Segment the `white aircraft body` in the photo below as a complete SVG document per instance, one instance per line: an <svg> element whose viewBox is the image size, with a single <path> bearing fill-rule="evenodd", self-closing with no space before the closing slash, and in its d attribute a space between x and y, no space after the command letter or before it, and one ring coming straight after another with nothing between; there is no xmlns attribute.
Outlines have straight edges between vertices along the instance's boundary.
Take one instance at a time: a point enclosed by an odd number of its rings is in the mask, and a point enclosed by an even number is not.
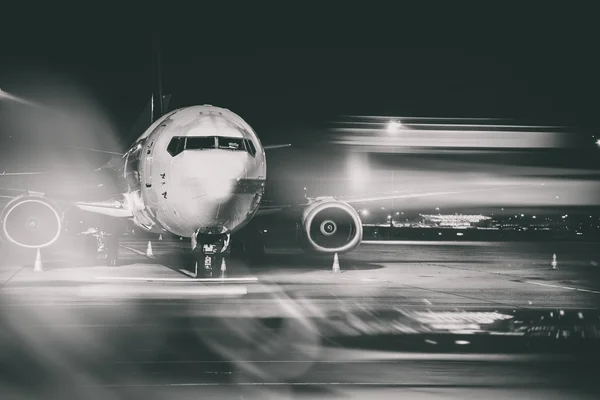
<svg viewBox="0 0 600 400"><path fill-rule="evenodd" d="M157 233L169 233L191 239L191 248L204 258L204 245L214 245L213 251L220 253L227 251L232 234L239 232L254 218L264 213L277 212L287 208L296 212L300 243L305 250L321 254L343 253L354 250L361 242L363 233L361 219L352 204L402 198L459 193L465 192L395 193L341 199L330 197L307 198L304 203L291 206L262 206L267 175L266 150L282 147L289 145L263 146L254 130L238 115L226 109L208 105L186 107L155 117L153 123L139 136L122 156L122 165L119 169L123 192L113 199L93 202L69 201L59 200L47 194L0 186L0 190L10 194L0 196L9 200L0 211L0 234L3 239L15 245L28 248L43 248L54 244L64 231L65 210L72 205L82 210L117 218L128 218L145 231ZM256 246L260 252L265 249L257 232L236 235L243 242L241 248L249 252ZM160 108L162 112L162 94L159 90ZM507 188L494 187L480 190L495 190ZM154 96L150 104L155 105Z"/></svg>

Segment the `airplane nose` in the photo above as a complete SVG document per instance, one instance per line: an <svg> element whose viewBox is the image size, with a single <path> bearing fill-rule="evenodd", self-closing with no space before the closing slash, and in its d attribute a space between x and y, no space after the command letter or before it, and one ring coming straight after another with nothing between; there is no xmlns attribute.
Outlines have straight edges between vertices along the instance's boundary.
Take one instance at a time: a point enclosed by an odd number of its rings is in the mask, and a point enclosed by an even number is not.
<svg viewBox="0 0 600 400"><path fill-rule="evenodd" d="M190 158L185 164L186 183L190 190L193 198L201 198L219 201L230 196L234 192L237 181L245 177L246 171L244 160L236 155L225 152L217 152L210 154L206 152L198 154L197 157Z"/></svg>

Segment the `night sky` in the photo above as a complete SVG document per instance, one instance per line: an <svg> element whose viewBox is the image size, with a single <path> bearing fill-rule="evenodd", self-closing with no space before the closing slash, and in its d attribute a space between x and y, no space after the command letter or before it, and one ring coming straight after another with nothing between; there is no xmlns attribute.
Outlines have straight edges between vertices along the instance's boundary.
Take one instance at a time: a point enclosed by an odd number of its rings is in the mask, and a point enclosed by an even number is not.
<svg viewBox="0 0 600 400"><path fill-rule="evenodd" d="M478 10L440 10L435 14L405 9L394 11L374 7L370 10L313 10L301 12L270 9L275 16L260 12L215 18L199 13L196 25L163 17L157 24L161 32L164 93L172 94L171 108L204 103L230 108L251 124L265 144L292 143L299 149L322 141L334 121L344 120L346 115L365 115L490 118L505 118L522 123L568 126L569 134L584 139L582 148L537 157L549 166L569 164L569 159L595 170L598 164L592 137L597 131L600 58L597 52L597 29L591 10L531 7ZM112 128L116 140L106 141L96 132L95 146L114 151L119 138L125 137L148 100L152 90L151 37L147 21L102 22L97 28L78 29L54 22L24 34L17 34L3 46L0 73L0 89L30 99L43 100L31 82L58 76L85 89ZM0 103L0 132L4 154L13 139L28 135L21 126L8 122L19 106ZM496 155L495 164L520 164L525 159ZM272 157L274 165L281 165L288 156L279 154ZM436 158L429 158L425 165L437 164ZM481 163L481 154L472 159Z"/></svg>

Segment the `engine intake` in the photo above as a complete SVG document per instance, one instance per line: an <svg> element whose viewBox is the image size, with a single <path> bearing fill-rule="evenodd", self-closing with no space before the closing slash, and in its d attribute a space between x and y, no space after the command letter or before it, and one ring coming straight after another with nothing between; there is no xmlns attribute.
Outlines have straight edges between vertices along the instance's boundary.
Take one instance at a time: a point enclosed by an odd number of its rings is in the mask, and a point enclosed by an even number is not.
<svg viewBox="0 0 600 400"><path fill-rule="evenodd" d="M62 229L62 217L57 206L52 203L43 197L26 195L14 199L9 202L4 209L0 217L1 231L2 235L10 242L22 247L29 248L41 248L49 246L58 240Z"/></svg>
<svg viewBox="0 0 600 400"><path fill-rule="evenodd" d="M328 200L320 200L311 205L303 212L302 221L302 231L304 238L304 243L308 250L315 252L324 254L333 253L342 253L350 251L356 248L361 242L363 233L361 220L356 210L346 203L333 199Z"/></svg>

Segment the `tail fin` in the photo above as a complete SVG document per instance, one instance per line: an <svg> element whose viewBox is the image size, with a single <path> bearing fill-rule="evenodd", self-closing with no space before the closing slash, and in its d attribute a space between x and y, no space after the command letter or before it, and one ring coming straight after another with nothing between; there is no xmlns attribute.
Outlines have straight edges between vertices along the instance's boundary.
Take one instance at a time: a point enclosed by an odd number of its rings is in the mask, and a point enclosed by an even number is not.
<svg viewBox="0 0 600 400"><path fill-rule="evenodd" d="M153 104L155 104L155 96L153 95L149 100L141 113L134 124L129 133L125 141L124 145L127 146L134 142L155 120L153 117ZM168 109L171 96L170 94L168 95L162 95L162 102L165 113Z"/></svg>
<svg viewBox="0 0 600 400"><path fill-rule="evenodd" d="M166 113L169 109L169 103L171 98L171 94L165 95L162 94L162 71L160 45L160 36L156 32L153 37L152 78L152 92L151 97L143 110L132 127L123 144L126 147L130 145L155 121Z"/></svg>
<svg viewBox="0 0 600 400"><path fill-rule="evenodd" d="M152 123L158 119L163 115L164 115L165 109L163 101L162 86L162 69L161 60L160 37L159 33L155 33L153 36L153 79L152 106Z"/></svg>

